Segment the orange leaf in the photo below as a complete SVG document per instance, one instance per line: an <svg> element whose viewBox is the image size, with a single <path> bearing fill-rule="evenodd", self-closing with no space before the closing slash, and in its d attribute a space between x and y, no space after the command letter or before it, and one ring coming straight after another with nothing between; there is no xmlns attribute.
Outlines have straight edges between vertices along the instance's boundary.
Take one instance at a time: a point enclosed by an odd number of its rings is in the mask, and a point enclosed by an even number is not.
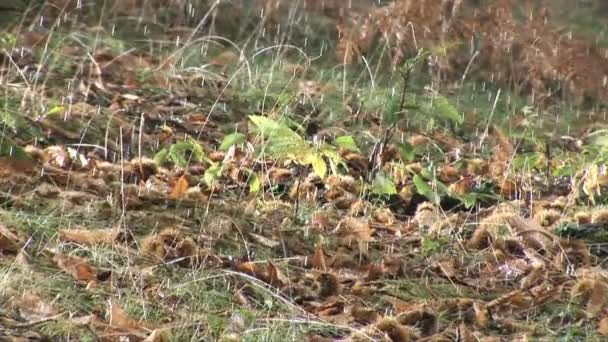
<svg viewBox="0 0 608 342"><path fill-rule="evenodd" d="M600 320L598 326L597 330L599 334L606 336L608 335L608 316L606 316Z"/></svg>
<svg viewBox="0 0 608 342"><path fill-rule="evenodd" d="M311 265L315 268L323 270L326 270L326 263L325 254L322 247L318 245L315 249L314 253L311 260Z"/></svg>
<svg viewBox="0 0 608 342"><path fill-rule="evenodd" d="M17 254L21 249L24 242L23 239L14 232L10 230L5 226L0 224L0 254Z"/></svg>
<svg viewBox="0 0 608 342"><path fill-rule="evenodd" d="M185 175L182 175L177 181L171 191L171 192L169 196L171 199L178 199L183 198L185 194L188 189L189 185Z"/></svg>
<svg viewBox="0 0 608 342"><path fill-rule="evenodd" d="M53 258L53 260L61 269L70 274L78 281L88 282L97 280L97 271L94 267L87 263L85 259L79 257L60 254L56 254Z"/></svg>
<svg viewBox="0 0 608 342"><path fill-rule="evenodd" d="M91 246L103 244L110 244L115 241L118 236L118 232L115 230L100 229L98 230L76 229L63 229L59 231L59 240L63 242L72 242L77 243L82 245Z"/></svg>
<svg viewBox="0 0 608 342"><path fill-rule="evenodd" d="M110 302L110 323L109 321L110 326L123 329L130 329L137 328L138 326L137 322L128 316L128 314L118 305Z"/></svg>
<svg viewBox="0 0 608 342"><path fill-rule="evenodd" d="M275 287L279 288L284 286L286 282L286 278L285 277L280 271L272 262L268 261L267 267L266 270L267 277L266 282Z"/></svg>

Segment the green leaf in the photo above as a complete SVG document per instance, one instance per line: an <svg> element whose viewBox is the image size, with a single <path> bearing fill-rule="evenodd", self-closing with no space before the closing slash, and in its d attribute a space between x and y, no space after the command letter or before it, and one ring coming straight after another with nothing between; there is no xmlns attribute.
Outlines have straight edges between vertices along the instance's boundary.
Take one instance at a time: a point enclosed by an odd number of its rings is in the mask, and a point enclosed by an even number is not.
<svg viewBox="0 0 608 342"><path fill-rule="evenodd" d="M212 186L215 181L221 177L223 170L223 169L222 165L218 163L214 163L205 171L203 176L203 180L207 186Z"/></svg>
<svg viewBox="0 0 608 342"><path fill-rule="evenodd" d="M392 195L397 194L397 189L395 184L384 172L380 171L376 175L372 183L372 188L371 192L378 195Z"/></svg>
<svg viewBox="0 0 608 342"><path fill-rule="evenodd" d="M440 197L427 183L420 175L415 175L413 178L413 182L415 186L418 193L426 197L432 202L436 204L440 204Z"/></svg>
<svg viewBox="0 0 608 342"><path fill-rule="evenodd" d="M53 107L48 111L47 110L46 115L48 115L63 114L65 111L65 107L60 105L57 105Z"/></svg>
<svg viewBox="0 0 608 342"><path fill-rule="evenodd" d="M164 148L157 153L154 158L159 164L167 164L167 163L183 167L187 166L189 161L186 157L188 152L192 154L190 156L193 161L198 161L198 162L209 159L206 156L202 146L194 139L189 137L184 141L178 142L168 147Z"/></svg>
<svg viewBox="0 0 608 342"><path fill-rule="evenodd" d="M303 163L301 156L309 154L312 150L310 144L299 135L284 124L275 121L263 116L250 115L249 118L254 125L256 130L265 138L265 144L262 150L269 155L277 157L289 157Z"/></svg>
<svg viewBox="0 0 608 342"><path fill-rule="evenodd" d="M335 139L335 144L340 147L356 152L360 152L360 150L357 145L353 137L349 135L345 135L347 136L340 136Z"/></svg>
<svg viewBox="0 0 608 342"><path fill-rule="evenodd" d="M415 154L415 148L410 143L406 142L402 143L398 143L397 145L399 149L400 155L403 160L406 161L410 162L414 160L416 155Z"/></svg>
<svg viewBox="0 0 608 342"><path fill-rule="evenodd" d="M249 183L248 181L249 187L249 192L252 193L258 193L261 189L261 182L256 172L251 171L249 175Z"/></svg>
<svg viewBox="0 0 608 342"><path fill-rule="evenodd" d="M456 108L452 105L446 97L439 95L435 95L432 100L434 109L435 109L441 118L447 119L459 124L463 124L463 118Z"/></svg>
<svg viewBox="0 0 608 342"><path fill-rule="evenodd" d="M469 193L459 196L459 200L464 204L465 208L469 209L473 207L477 203L478 197L476 193Z"/></svg>
<svg viewBox="0 0 608 342"><path fill-rule="evenodd" d="M263 116L250 115L249 118L256 127L259 132L264 136L268 138L292 139L295 142L293 143L303 141L303 138L299 136L296 132L292 130L287 126L271 119L267 117Z"/></svg>
<svg viewBox="0 0 608 342"><path fill-rule="evenodd" d="M232 147L233 145L237 145L242 143L246 141L246 137L244 134L240 133L234 133L225 136L219 148L220 151L226 151Z"/></svg>
<svg viewBox="0 0 608 342"><path fill-rule="evenodd" d="M445 237L436 237L425 236L422 240L422 251L425 256L430 256L437 253L441 251L441 249L449 243Z"/></svg>
<svg viewBox="0 0 608 342"><path fill-rule="evenodd" d="M317 153L310 153L306 158L307 163L311 164L314 172L322 179L326 176L327 172L327 165L323 157Z"/></svg>
<svg viewBox="0 0 608 342"><path fill-rule="evenodd" d="M259 176L258 178L258 174L251 169L247 168L242 169L248 176L248 180L249 192L252 193L256 193L260 191L261 189L261 182Z"/></svg>
<svg viewBox="0 0 608 342"><path fill-rule="evenodd" d="M12 157L19 160L31 160L31 158L24 149L19 146L13 141L5 136L0 138L0 156L7 156Z"/></svg>

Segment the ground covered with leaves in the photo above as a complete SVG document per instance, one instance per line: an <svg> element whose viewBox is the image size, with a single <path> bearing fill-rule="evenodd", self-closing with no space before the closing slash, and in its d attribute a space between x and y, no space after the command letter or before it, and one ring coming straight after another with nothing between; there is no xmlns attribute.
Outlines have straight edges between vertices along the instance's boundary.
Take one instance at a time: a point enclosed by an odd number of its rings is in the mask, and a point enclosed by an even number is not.
<svg viewBox="0 0 608 342"><path fill-rule="evenodd" d="M562 14L559 6L523 1L353 1L351 8L338 1L257 1L254 5L217 1L108 1L99 7L58 0L3 10L2 18L15 18L0 36L0 127L0 340L157 341L461 341L604 340L608 337L607 198L608 125L606 120L606 50L602 35ZM578 8L570 13L591 13L595 8Z"/></svg>

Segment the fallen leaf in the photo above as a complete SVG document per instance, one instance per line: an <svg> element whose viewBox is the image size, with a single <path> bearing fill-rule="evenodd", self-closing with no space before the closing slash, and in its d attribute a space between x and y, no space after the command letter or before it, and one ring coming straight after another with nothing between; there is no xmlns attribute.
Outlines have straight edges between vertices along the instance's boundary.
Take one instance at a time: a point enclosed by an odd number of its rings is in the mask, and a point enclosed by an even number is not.
<svg viewBox="0 0 608 342"><path fill-rule="evenodd" d="M140 326L136 321L129 317L127 313L122 309L122 307L117 304L110 302L109 307L110 305L109 316L109 322L110 326L127 330L137 328Z"/></svg>
<svg viewBox="0 0 608 342"><path fill-rule="evenodd" d="M119 232L115 230L100 229L98 230L76 229L63 229L58 232L60 242L71 242L87 246L92 246L106 244L111 244L116 241L119 234Z"/></svg>
<svg viewBox="0 0 608 342"><path fill-rule="evenodd" d="M185 175L182 175L176 182L171 191L169 195L169 198L174 199L179 199L183 198L187 191L189 186L187 179Z"/></svg>
<svg viewBox="0 0 608 342"><path fill-rule="evenodd" d="M599 321L597 330L599 334L606 336L608 336L608 316L605 316Z"/></svg>
<svg viewBox="0 0 608 342"><path fill-rule="evenodd" d="M268 261L266 271L266 277L265 281L271 285L272 286L277 288L281 288L285 286L286 283L287 285L288 280L274 264L270 261Z"/></svg>
<svg viewBox="0 0 608 342"><path fill-rule="evenodd" d="M96 268L92 266L83 258L75 256L70 256L58 253L53 257L53 261L63 270L71 275L77 280L83 282L96 282L97 278L97 272Z"/></svg>
<svg viewBox="0 0 608 342"><path fill-rule="evenodd" d="M17 234L18 233L12 231L5 226L0 223L0 254L7 254L16 255L22 248L24 243L24 239Z"/></svg>
<svg viewBox="0 0 608 342"><path fill-rule="evenodd" d="M22 295L13 297L10 303L11 309L18 312L24 318L29 321L34 321L44 319L58 314L54 307L35 294L28 292L24 292Z"/></svg>
<svg viewBox="0 0 608 342"><path fill-rule="evenodd" d="M326 270L327 266L326 265L326 261L325 254L323 250L322 246L318 245L315 249L314 253L311 259L311 264L314 268L322 270Z"/></svg>

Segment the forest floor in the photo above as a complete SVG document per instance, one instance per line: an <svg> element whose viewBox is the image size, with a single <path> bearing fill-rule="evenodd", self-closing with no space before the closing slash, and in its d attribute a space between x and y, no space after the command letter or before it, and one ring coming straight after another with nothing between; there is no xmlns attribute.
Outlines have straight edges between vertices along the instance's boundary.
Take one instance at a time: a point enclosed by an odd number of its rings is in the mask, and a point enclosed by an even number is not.
<svg viewBox="0 0 608 342"><path fill-rule="evenodd" d="M354 34L338 41L332 16L311 15L306 25L289 16L293 30L271 20L243 19L229 40L222 32L222 15L233 20L237 15L219 11L216 34L206 25L164 27L157 23L176 14L159 10L156 17L84 15L82 9L50 7L25 14L20 22L0 34L0 128L0 340L155 341L535 341L601 341L608 335L608 275L605 271L608 218L607 185L608 132L601 75L588 82L574 76L566 80L575 101L530 96L545 85L530 81L531 89L517 92L482 72L436 88L426 63L438 52L431 46L409 56L394 70L384 56L348 47ZM337 61L358 58L365 62L346 66ZM574 27L587 36L587 27L577 22ZM120 12L121 8L103 8L103 14ZM264 36L273 29L280 33L274 39ZM602 49L602 39L587 44ZM590 77L575 66L571 73Z"/></svg>

